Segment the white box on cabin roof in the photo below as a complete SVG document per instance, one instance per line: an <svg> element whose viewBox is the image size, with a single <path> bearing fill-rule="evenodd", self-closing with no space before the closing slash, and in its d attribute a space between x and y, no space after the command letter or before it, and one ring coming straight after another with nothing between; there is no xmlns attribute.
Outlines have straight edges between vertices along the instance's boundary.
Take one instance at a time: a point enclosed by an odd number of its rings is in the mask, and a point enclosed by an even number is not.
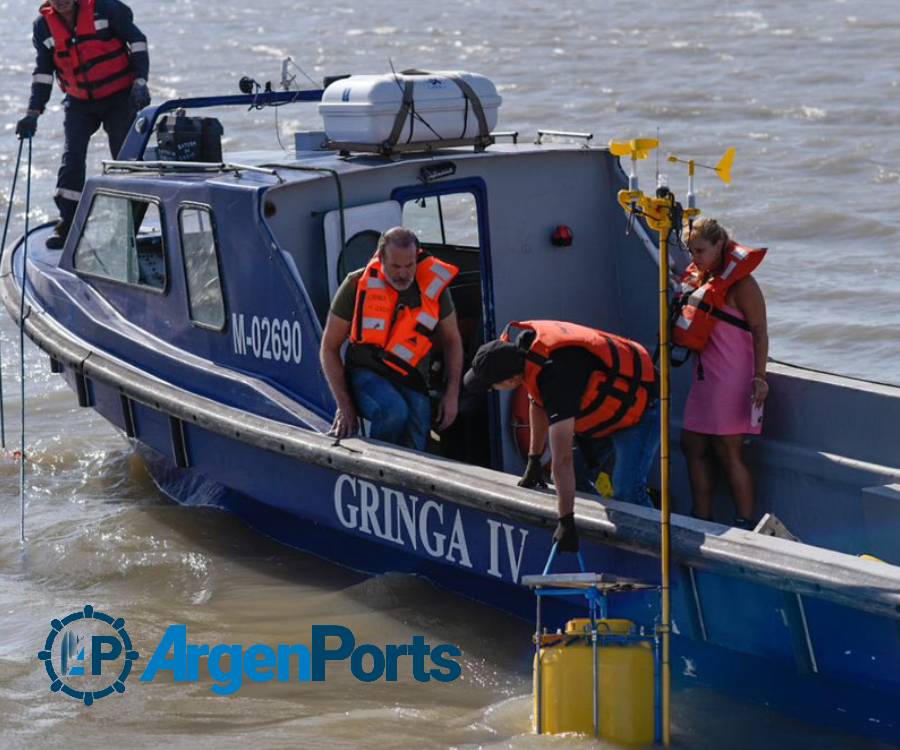
<svg viewBox="0 0 900 750"><path fill-rule="evenodd" d="M326 132L330 141L378 145L388 140L403 102L405 85L410 79L413 83L414 116L407 115L397 143L473 138L479 135L478 119L460 88L448 75L456 75L468 84L481 101L489 132L496 127L499 106L502 100L492 82L484 76L465 72L437 72L418 75L393 74L375 75L355 75L335 81L326 88L318 110L324 121Z"/></svg>

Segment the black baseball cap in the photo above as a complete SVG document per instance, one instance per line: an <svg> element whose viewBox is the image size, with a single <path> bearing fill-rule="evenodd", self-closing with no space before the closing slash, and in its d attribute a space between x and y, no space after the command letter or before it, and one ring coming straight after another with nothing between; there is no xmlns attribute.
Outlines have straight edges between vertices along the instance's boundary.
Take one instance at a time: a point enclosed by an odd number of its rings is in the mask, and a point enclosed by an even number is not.
<svg viewBox="0 0 900 750"><path fill-rule="evenodd" d="M463 381L465 389L471 391L483 391L498 383L523 373L525 362L525 352L515 344L497 339L482 345L477 351L473 359L471 367L466 373Z"/></svg>

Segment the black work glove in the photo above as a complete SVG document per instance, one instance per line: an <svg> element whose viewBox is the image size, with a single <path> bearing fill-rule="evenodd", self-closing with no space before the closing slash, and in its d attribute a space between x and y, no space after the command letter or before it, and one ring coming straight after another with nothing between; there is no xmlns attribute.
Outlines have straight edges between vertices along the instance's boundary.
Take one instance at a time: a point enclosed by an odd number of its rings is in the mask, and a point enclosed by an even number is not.
<svg viewBox="0 0 900 750"><path fill-rule="evenodd" d="M544 478L543 468L541 464L542 455L529 455L525 472L517 484L519 487L528 488L547 488Z"/></svg>
<svg viewBox="0 0 900 750"><path fill-rule="evenodd" d="M131 102L136 111L139 111L151 104L151 97L147 85L136 80L131 87Z"/></svg>
<svg viewBox="0 0 900 750"><path fill-rule="evenodd" d="M38 118L37 115L32 114L28 114L17 122L16 129L16 134L20 140L34 137L36 131Z"/></svg>
<svg viewBox="0 0 900 750"><path fill-rule="evenodd" d="M558 545L559 552L567 552L576 553L579 549L579 540L577 530L575 525L574 512L559 518L557 527L553 535L553 539Z"/></svg>

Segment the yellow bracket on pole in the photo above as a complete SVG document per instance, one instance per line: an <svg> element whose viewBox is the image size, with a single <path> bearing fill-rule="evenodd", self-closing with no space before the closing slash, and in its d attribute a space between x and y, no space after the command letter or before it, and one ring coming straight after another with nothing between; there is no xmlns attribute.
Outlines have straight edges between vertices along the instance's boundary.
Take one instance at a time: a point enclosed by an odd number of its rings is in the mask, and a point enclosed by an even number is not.
<svg viewBox="0 0 900 750"><path fill-rule="evenodd" d="M626 212L631 212L635 206L651 228L660 233L670 233L672 226L672 216L675 203L674 196L670 193L664 197L649 197L639 190L621 190L618 194L618 201Z"/></svg>

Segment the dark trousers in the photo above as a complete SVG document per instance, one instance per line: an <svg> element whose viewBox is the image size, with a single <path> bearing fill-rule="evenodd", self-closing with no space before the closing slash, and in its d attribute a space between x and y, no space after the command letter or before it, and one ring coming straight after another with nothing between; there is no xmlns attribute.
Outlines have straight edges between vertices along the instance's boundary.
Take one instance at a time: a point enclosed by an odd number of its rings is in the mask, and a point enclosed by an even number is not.
<svg viewBox="0 0 900 750"><path fill-rule="evenodd" d="M135 111L131 103L130 92L127 90L102 100L88 101L66 97L64 104L64 124L65 142L61 165L58 173L57 190L55 198L63 222L71 224L85 180L87 150L91 138L102 125L107 135L111 156L116 159L135 116Z"/></svg>

